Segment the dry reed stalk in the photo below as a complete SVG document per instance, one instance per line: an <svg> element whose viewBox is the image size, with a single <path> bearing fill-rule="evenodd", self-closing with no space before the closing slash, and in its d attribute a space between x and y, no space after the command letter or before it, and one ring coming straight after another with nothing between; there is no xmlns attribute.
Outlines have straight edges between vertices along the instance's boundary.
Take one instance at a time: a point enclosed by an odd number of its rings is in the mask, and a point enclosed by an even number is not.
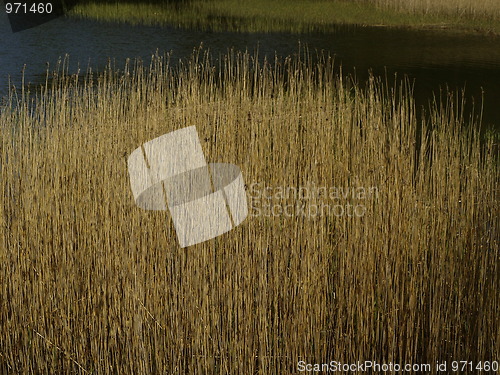
<svg viewBox="0 0 500 375"><path fill-rule="evenodd" d="M493 360L500 355L498 219L498 169L492 143L481 144L474 122L460 116L460 101L446 99L418 120L410 88L403 83L392 87L373 77L365 89L353 84L335 73L332 60L325 56L314 62L307 55L263 64L246 54L230 53L217 65L206 55L198 54L174 67L167 58L154 57L148 68L137 61L121 70L83 77L66 75L63 66L33 103L26 95L0 113L0 191L0 369L18 373L205 373L280 374L297 372L297 361L315 362L368 360L432 364L448 359ZM135 207L129 186L125 157L137 146L168 131L196 124L209 161L229 161L241 166L246 184L262 183L268 186L351 186L376 187L379 193L367 201L364 217L338 217L334 215L249 217L243 224L227 234L185 250L179 248L168 212L147 212ZM273 204L294 204L294 198L274 198ZM43 332L43 340L33 332ZM320 202L312 199L305 206Z"/></svg>

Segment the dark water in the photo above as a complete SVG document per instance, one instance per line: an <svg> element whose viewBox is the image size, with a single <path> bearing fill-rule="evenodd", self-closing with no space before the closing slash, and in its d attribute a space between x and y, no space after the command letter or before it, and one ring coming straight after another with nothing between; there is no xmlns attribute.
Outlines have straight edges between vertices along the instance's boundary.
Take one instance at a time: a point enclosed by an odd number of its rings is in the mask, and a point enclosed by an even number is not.
<svg viewBox="0 0 500 375"><path fill-rule="evenodd" d="M299 44L308 46L310 51L323 50L335 56L336 62L342 64L344 73L355 73L359 80L365 80L370 69L376 74L387 74L391 77L397 72L399 78L406 75L413 81L418 105L426 105L433 92L439 92L440 88L465 89L465 97L470 104L474 99L477 108L484 94L484 112L483 119L486 126L500 127L500 38L426 31L390 30L379 28L344 28L330 34L293 35L285 33L261 34L216 33L180 30L169 28L121 25L61 18L36 28L12 34L6 15L1 15L0 20L0 96L6 95L9 75L14 84L19 85L24 64L26 64L25 76L27 82L38 83L44 82L47 61L53 68L59 57L70 55L70 71L75 71L79 66L84 72L89 65L95 70L102 69L111 57L119 68L124 63L125 59L139 57L147 61L158 49L160 53L172 51L174 59L188 57L202 42L205 49L210 49L215 57L231 48L253 52L258 46L259 56L286 56L297 52Z"/></svg>

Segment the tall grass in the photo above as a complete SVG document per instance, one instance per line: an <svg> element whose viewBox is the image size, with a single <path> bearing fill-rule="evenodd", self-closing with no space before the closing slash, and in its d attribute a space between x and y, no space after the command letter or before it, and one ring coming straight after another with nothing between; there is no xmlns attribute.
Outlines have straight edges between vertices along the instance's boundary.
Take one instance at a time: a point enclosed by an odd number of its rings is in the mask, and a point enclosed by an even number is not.
<svg viewBox="0 0 500 375"><path fill-rule="evenodd" d="M284 31L297 33L316 31L330 32L340 25L366 25L401 27L432 28L437 27L461 31L500 34L500 3L496 0L441 0L437 1L423 0L257 0L250 1L231 0L192 0L194 1L142 2L81 2L72 10L71 15L102 20L144 24L171 25L177 27L218 30L261 32Z"/></svg>
<svg viewBox="0 0 500 375"><path fill-rule="evenodd" d="M461 112L461 101L450 95L421 117L417 116L409 85L384 83L373 77L364 89L335 74L332 59L323 56L317 63L302 55L261 64L247 54L230 52L217 63L199 53L175 66L165 57L154 57L149 65L130 61L123 70L74 77L57 68L45 87L36 93L12 92L0 116L0 368L2 373L105 373L278 374L296 373L298 361L314 362L372 360L380 362L427 363L454 359L495 360L500 356L500 279L498 237L498 171L492 141L481 145L476 124ZM327 215L253 216L227 234L186 249L179 248L168 212L143 211L134 205L129 183L126 160L131 151L149 139L189 125L196 125L208 160L239 164L247 185L284 186L376 187L379 193L366 201L366 215L359 217ZM292 198L273 197L273 204L294 203Z"/></svg>
<svg viewBox="0 0 500 375"><path fill-rule="evenodd" d="M420 14L428 14L453 15L480 18L500 18L500 2L493 0L412 0L360 0L371 2L386 8L401 11L410 12Z"/></svg>

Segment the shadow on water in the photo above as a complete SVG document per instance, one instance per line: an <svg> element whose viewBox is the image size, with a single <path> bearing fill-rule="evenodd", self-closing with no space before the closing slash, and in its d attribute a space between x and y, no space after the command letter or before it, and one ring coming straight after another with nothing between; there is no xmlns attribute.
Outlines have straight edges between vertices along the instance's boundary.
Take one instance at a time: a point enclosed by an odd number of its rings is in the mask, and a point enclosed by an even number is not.
<svg viewBox="0 0 500 375"><path fill-rule="evenodd" d="M335 57L335 63L345 75L352 75L360 83L366 82L371 74L386 77L389 82L407 78L412 85L417 107L427 110L434 96L444 95L447 90L460 93L464 90L465 112L478 114L483 107L483 127L500 129L500 107L498 101L500 94L500 38L434 32L376 28L338 27L331 33L312 33L301 35L293 35L286 33L247 33L207 32L150 26L135 26L71 19L62 17L33 29L11 34L7 18L0 16L0 97L8 93L8 76L13 85L20 87L23 70L25 80L33 86L45 83L47 63L52 71L60 57L69 54L68 73L85 72L91 67L94 71L102 71L113 60L116 69L122 69L127 58L149 61L157 50L160 54L171 51L172 62L190 56L195 48L203 44L205 50L209 50L214 58L226 53L228 49L258 51L259 60L266 58L273 60L276 55L281 60L297 52L299 45L307 46L313 57L318 50ZM181 5L187 2L179 1Z"/></svg>

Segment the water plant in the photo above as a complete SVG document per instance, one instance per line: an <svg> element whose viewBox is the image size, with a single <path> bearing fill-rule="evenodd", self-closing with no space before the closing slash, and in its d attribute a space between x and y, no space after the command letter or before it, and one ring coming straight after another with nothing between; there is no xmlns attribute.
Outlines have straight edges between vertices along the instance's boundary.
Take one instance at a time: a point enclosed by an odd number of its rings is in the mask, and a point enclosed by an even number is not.
<svg viewBox="0 0 500 375"><path fill-rule="evenodd" d="M145 24L170 25L176 27L193 28L207 30L232 31L269 32L283 31L297 33L316 31L332 32L340 25L353 25L395 27L404 27L451 30L461 32L479 32L499 35L500 31L500 3L495 0L442 0L438 1L416 0L407 1L399 0L356 0L256 0L252 1L226 0L194 0L192 1L170 1L164 2L152 1L120 2L79 1L69 15L100 20Z"/></svg>
<svg viewBox="0 0 500 375"><path fill-rule="evenodd" d="M68 75L63 67L56 68L43 89L11 93L0 116L0 370L4 373L150 373L271 374L296 372L300 360L309 363L372 361L421 364L460 358L472 361L496 360L500 353L500 284L497 155L492 141L481 143L475 118L461 115L461 101L452 95L418 117L409 84L388 84L373 76L364 88L338 74L328 55L315 59L299 54L283 60L261 62L247 53L232 52L217 61L200 52L174 65L167 56L154 56L149 64L131 60L122 70L109 69L98 74ZM366 208L363 215L314 214L308 209L316 204L354 204L358 198L350 196L343 201L317 196L300 202L305 207L292 215L253 215L229 233L186 249L179 248L168 212L145 211L135 206L129 185L126 160L129 153L143 143L164 133L195 124L208 160L231 162L241 167L246 185L275 186L376 187L378 193L358 202ZM272 205L296 204L296 198L272 196Z"/></svg>

